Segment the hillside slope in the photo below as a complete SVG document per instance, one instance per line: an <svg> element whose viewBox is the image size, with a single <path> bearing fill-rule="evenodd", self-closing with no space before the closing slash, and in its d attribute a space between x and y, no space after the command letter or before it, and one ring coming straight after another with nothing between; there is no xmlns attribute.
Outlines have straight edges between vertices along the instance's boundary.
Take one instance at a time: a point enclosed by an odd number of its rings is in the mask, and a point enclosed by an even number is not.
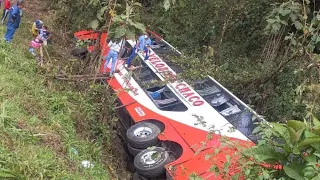
<svg viewBox="0 0 320 180"><path fill-rule="evenodd" d="M104 157L105 155L101 151L103 145L86 137L86 132L79 133L77 126L95 113L95 105L85 93L74 91L65 87L69 85L58 82L54 82L46 77L46 71L37 67L36 60L27 52L28 43L31 39L30 29L33 18L25 14L22 20L22 25L17 31L12 44L6 44L1 37L0 46L0 146L0 179L6 178L21 179L111 179L109 168L104 160L112 156ZM94 164L94 168L85 168L81 164L86 159ZM0 26L0 33L2 38L5 32L5 26Z"/></svg>

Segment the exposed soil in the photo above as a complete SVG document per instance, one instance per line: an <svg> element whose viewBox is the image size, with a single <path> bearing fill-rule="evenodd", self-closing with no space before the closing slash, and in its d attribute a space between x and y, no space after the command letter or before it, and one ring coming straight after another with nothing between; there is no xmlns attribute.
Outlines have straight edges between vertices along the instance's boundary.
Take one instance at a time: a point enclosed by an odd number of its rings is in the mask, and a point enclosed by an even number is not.
<svg viewBox="0 0 320 180"><path fill-rule="evenodd" d="M71 48L70 41L65 33L60 29L54 29L54 12L47 9L46 4L43 0L32 0L34 1L29 1L25 4L25 8L23 10L25 16L26 16L23 20L27 19L26 17L30 17L32 19L41 19L49 28L53 35L52 40L53 46L52 44L52 49L49 50L51 55L57 60L67 60L70 55ZM118 137L115 132L111 132L110 139L113 145L112 147L106 147L102 151L102 161L105 162L105 167L110 173L112 179L116 179L127 180L131 179L131 173L126 170L126 162L127 156L123 148L121 141ZM54 150L58 156L62 157L67 155L66 151L64 150L60 135L58 135L59 129L60 124L53 124L51 128L57 131L55 132L51 132L47 129L42 129L45 127L28 127L22 120L19 124L19 129L27 129L32 130L33 133L38 134L40 139L40 143ZM88 130L88 125L80 118L84 116L80 112L73 114L73 119L77 121L75 124L76 126L77 132L80 138L86 139L91 136ZM31 103L29 107L25 107L26 111L34 114L38 114L39 119L43 120L43 114L47 112L42 108L34 108ZM48 81L44 83L47 86L52 86L52 81ZM33 22L30 20L30 29ZM40 134L46 132L44 136ZM96 140L93 137L92 141ZM31 33L30 38L31 40Z"/></svg>

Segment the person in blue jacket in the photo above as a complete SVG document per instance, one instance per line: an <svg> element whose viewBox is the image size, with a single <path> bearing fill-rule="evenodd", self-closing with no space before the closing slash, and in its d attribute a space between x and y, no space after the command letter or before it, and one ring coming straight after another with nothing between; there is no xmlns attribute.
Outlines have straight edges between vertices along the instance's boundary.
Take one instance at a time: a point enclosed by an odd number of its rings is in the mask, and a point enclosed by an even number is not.
<svg viewBox="0 0 320 180"><path fill-rule="evenodd" d="M11 42L13 38L15 32L19 27L21 19L21 10L23 7L23 0L18 0L16 5L10 8L8 20L7 26L7 30L4 38L6 42Z"/></svg>
<svg viewBox="0 0 320 180"><path fill-rule="evenodd" d="M139 51L148 51L147 49L147 45L151 45L151 40L149 36L149 34L145 34L141 36L140 36L136 43L136 44L133 49L132 52L127 61L125 67L129 67L131 66L131 62L132 60L136 55Z"/></svg>

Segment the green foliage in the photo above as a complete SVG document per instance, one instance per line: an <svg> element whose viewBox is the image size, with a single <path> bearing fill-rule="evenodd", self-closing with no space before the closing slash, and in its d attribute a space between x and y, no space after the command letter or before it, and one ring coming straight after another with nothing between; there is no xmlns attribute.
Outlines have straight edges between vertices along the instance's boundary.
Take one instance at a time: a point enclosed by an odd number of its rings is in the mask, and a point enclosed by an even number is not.
<svg viewBox="0 0 320 180"><path fill-rule="evenodd" d="M136 11L137 7L141 7L141 4L133 1L126 1L126 7L124 12L120 15L115 15L112 19L112 25L110 31L110 35L112 39L120 39L124 37L135 40L136 34L146 31L145 26L141 23L137 22L133 20L136 15Z"/></svg>
<svg viewBox="0 0 320 180"><path fill-rule="evenodd" d="M76 1L66 0L63 1L59 0L53 0L51 1L46 1L47 5L50 9L54 9L56 11L55 22L56 26L60 28L56 28L61 30L61 29L65 32L72 33L80 29L86 29L92 20L97 18L97 13L98 15L99 10L108 5L108 0L80 0Z"/></svg>
<svg viewBox="0 0 320 180"><path fill-rule="evenodd" d="M2 41L0 42L1 52L0 69L1 73L0 80L0 163L0 179L83 179L109 179L109 171L105 170L104 164L102 143L95 141L91 141L86 135L91 133L91 129L79 126L82 121L87 121L100 115L95 112L99 106L85 94L70 88L70 84L58 83L46 78L41 72L32 56L28 55L25 44L30 41L23 36L29 32L29 24L25 24L24 20L18 32L15 36L14 43L8 45ZM94 168L90 169L84 168L80 163L84 160L88 160L94 164ZM68 152L73 147L79 152L76 158L69 156ZM2 36L4 31L4 25L0 29Z"/></svg>
<svg viewBox="0 0 320 180"><path fill-rule="evenodd" d="M298 180L303 179L319 179L320 169L319 163L320 157L319 153L320 151L319 141L320 143L320 135L318 132L320 122L315 116L310 115L303 121L290 120L285 123L273 123L269 124L265 123L261 123L255 130L256 134L261 137L257 145L251 148L245 149L238 148L241 156L235 156L238 162L244 162L240 164L240 172L236 175L244 177L247 179L252 179L258 174L264 175L258 178L261 179L294 179ZM220 169L221 173L225 173L225 170Z"/></svg>
<svg viewBox="0 0 320 180"><path fill-rule="evenodd" d="M305 52L309 54L314 52L315 49L320 41L320 38L318 34L318 31L320 23L320 18L319 13L315 12L309 10L310 1L304 1L302 3L291 1L282 4L275 7L268 17L267 21L268 24L265 30L269 33L278 34L282 26L296 27L295 29L289 28L288 33L283 40L289 41L292 46L301 51Z"/></svg>

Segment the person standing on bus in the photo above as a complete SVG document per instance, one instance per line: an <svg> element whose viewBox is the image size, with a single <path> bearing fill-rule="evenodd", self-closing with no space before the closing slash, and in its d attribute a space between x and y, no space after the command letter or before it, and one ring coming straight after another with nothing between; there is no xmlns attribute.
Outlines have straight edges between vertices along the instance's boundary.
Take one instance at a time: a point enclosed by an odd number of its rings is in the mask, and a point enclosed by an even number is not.
<svg viewBox="0 0 320 180"><path fill-rule="evenodd" d="M145 56L144 60L148 60L151 53L151 48L149 44L147 46L146 44L145 52Z"/></svg>
<svg viewBox="0 0 320 180"><path fill-rule="evenodd" d="M125 67L129 67L131 66L131 62L139 51L143 51L147 52L148 51L146 46L149 45L151 45L151 38L150 40L149 34L145 34L141 36L140 36L136 43L136 44L132 50L132 52L127 61L125 65Z"/></svg>
<svg viewBox="0 0 320 180"><path fill-rule="evenodd" d="M110 77L112 77L115 70L116 62L117 61L119 52L122 46L122 44L123 40L120 40L120 42L114 42L110 41L108 44L109 49L110 48L108 53L105 59L106 60L104 65L103 74L106 74L106 71L109 63L112 58L110 74Z"/></svg>

